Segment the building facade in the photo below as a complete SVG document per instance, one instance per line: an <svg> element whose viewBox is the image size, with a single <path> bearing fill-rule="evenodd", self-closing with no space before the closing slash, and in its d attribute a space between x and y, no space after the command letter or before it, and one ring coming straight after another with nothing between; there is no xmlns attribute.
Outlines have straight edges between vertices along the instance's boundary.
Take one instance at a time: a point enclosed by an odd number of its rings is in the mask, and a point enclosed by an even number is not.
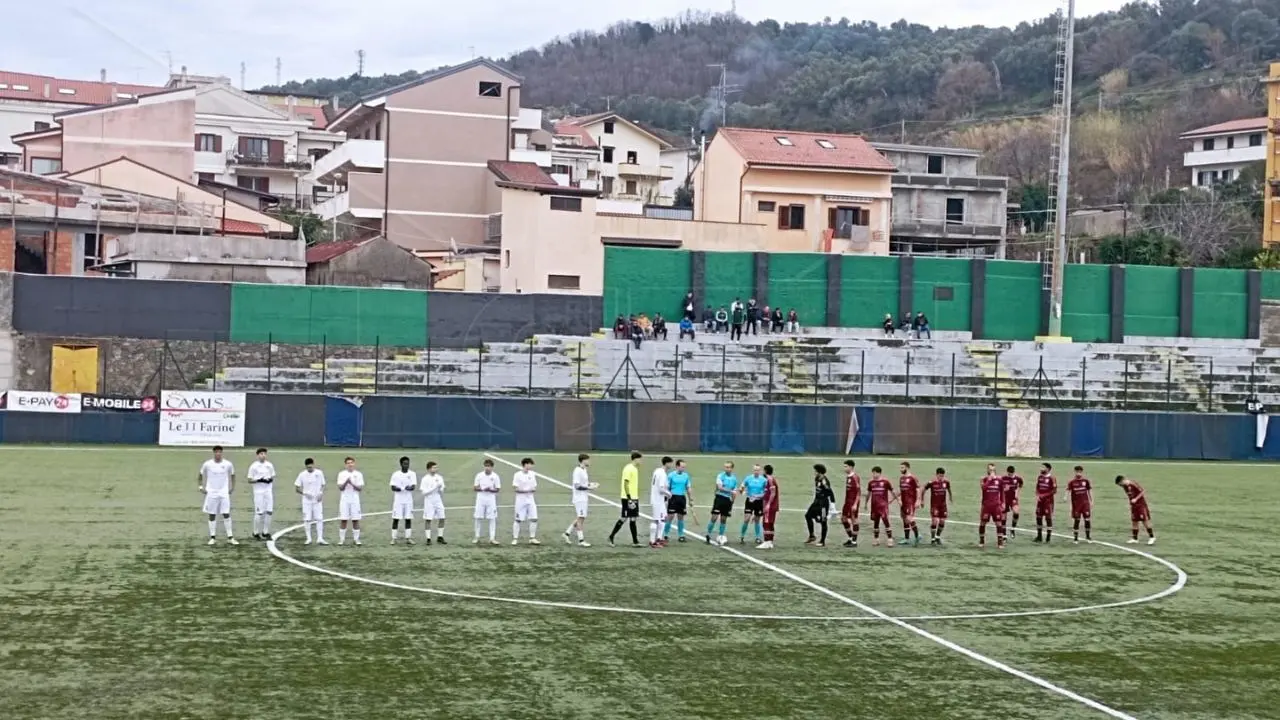
<svg viewBox="0 0 1280 720"><path fill-rule="evenodd" d="M664 195L664 184L675 178L675 169L669 164L664 164L662 154L671 148L670 144L654 133L616 113L608 112L583 117L567 118L556 124L557 135L576 136L595 145L599 157L588 165L588 177L595 180L602 198L659 205L672 205L673 193Z"/></svg>
<svg viewBox="0 0 1280 720"><path fill-rule="evenodd" d="M964 149L882 143L871 144L897 168L892 180L892 222L890 234L890 251L895 254L931 254L989 256L1003 257L1007 226L1008 178L980 175L977 169L981 151Z"/></svg>
<svg viewBox="0 0 1280 720"><path fill-rule="evenodd" d="M500 200L488 172L487 162L511 157L515 131L542 129L532 116L521 117L521 78L487 60L480 59L424 75L420 79L363 99L334 119L327 128L345 134L346 141L315 163L310 178L315 183L335 186L333 197L315 208L320 217L342 224L353 231L374 230L402 247L428 254L447 253L454 247L471 250L495 249L486 244L486 224L489 216L499 211Z"/></svg>
<svg viewBox="0 0 1280 720"><path fill-rule="evenodd" d="M12 140L12 136L48 129L54 125L54 116L67 110L93 106L108 105L158 91L164 88L107 81L104 70L99 81L70 80L32 74L0 71L0 167L19 167L22 161L22 148Z"/></svg>
<svg viewBox="0 0 1280 720"><path fill-rule="evenodd" d="M1268 118L1263 117L1235 120L1195 129L1181 135L1180 139L1189 143L1191 147L1184 155L1184 168L1189 172L1189 185L1196 187L1210 187L1216 184L1237 180L1244 169L1252 164L1263 162L1267 159L1266 140Z"/></svg>
<svg viewBox="0 0 1280 720"><path fill-rule="evenodd" d="M694 217L698 221L762 225L768 249L775 252L830 252L889 255L893 165L861 136L734 128L722 128L710 144L694 175L695 195Z"/></svg>

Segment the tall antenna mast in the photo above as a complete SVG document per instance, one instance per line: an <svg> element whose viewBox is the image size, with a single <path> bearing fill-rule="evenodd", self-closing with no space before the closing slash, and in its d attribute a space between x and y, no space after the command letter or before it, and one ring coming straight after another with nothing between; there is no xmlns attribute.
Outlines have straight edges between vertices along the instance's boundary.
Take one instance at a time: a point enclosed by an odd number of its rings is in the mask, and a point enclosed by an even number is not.
<svg viewBox="0 0 1280 720"><path fill-rule="evenodd" d="M1072 104L1074 45L1075 0L1065 0L1058 31L1054 88L1054 105L1051 168L1054 176L1049 179L1048 210L1052 215L1052 234L1046 245L1043 259L1042 284L1051 291L1049 336L1062 336L1062 310L1068 224L1071 110Z"/></svg>
<svg viewBox="0 0 1280 720"><path fill-rule="evenodd" d="M356 51L358 62L357 76L364 77L365 57L365 52L362 48Z"/></svg>
<svg viewBox="0 0 1280 720"><path fill-rule="evenodd" d="M246 86L246 64L243 60L240 64L240 89L244 90Z"/></svg>
<svg viewBox="0 0 1280 720"><path fill-rule="evenodd" d="M282 85L282 59L278 56L275 61L275 69L276 73L275 80L277 86Z"/></svg>
<svg viewBox="0 0 1280 720"><path fill-rule="evenodd" d="M709 64L708 67L720 69L720 81L718 85L712 89L715 91L715 101L720 113L720 126L723 127L727 125L727 118L728 96L742 91L742 87L738 85L729 85L727 82L728 77L727 72L727 65L723 63Z"/></svg>

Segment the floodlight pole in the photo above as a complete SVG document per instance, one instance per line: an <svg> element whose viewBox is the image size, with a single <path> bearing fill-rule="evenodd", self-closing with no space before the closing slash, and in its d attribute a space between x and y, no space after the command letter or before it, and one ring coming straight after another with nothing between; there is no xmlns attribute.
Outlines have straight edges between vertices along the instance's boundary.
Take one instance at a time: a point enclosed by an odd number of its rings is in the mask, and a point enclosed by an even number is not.
<svg viewBox="0 0 1280 720"><path fill-rule="evenodd" d="M1054 236L1054 248L1052 260L1051 301L1049 324L1049 335L1061 337L1062 333L1062 314L1065 273L1065 265L1067 258L1068 200L1070 160L1070 136L1073 76L1075 0L1068 0L1064 21L1067 25L1065 48L1061 132L1058 151L1060 155L1058 166Z"/></svg>

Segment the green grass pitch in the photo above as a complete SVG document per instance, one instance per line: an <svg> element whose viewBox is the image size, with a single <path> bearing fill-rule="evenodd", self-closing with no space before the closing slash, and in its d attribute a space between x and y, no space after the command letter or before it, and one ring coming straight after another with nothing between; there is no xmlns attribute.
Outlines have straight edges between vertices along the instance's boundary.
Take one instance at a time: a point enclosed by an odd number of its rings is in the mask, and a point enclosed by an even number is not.
<svg viewBox="0 0 1280 720"><path fill-rule="evenodd" d="M1114 604L1160 594L1177 583L1177 572L1154 560L1106 545L1070 545L1066 502L1058 501L1059 534L1048 548L1030 543L1031 509L1026 507L1019 535L1005 552L976 549L976 528L952 522L939 549L924 546L873 549L864 513L861 548L847 551L836 523L826 549L802 547L813 459L735 457L740 469L757 461L773 462L783 487L778 550L733 552L694 541L654 552L604 543L618 511L604 502L594 504L586 530L592 549L564 545L559 537L572 518L568 492L544 479L539 489L542 547L511 547L511 467L504 464L498 547L471 546L471 481L484 453L410 451L416 470L435 458L448 480L448 547L390 546L387 514L366 516L363 547L303 547L300 529L278 538L279 552L347 578L310 570L274 557L251 533L251 494L243 479L251 450L230 451L239 475L232 511L241 545L208 547L195 480L203 449L6 447L0 504L0 714L5 720L143 718L434 718L462 719L771 718L983 719L1132 717L1163 720L1276 718L1280 689L1280 560L1273 533L1280 511L1274 465L1085 462L1096 489L1095 539L1123 545L1129 526L1123 493L1110 482L1116 473L1131 474L1147 487L1159 541L1147 550L1186 571L1186 587L1152 601L1058 614L1017 614ZM331 482L325 511L337 514L333 479L347 450L273 450L277 471L275 531L300 522L292 481L305 455L314 455ZM944 464L956 485L952 520L973 522L983 460L911 459L922 479ZM365 513L390 510L389 476L401 451L356 450L367 483ZM616 496L623 455L596 454L592 472L605 499ZM723 457L688 457L704 523L711 480ZM535 453L540 473L567 481L576 458L573 453ZM551 603L544 606L425 593L412 588ZM858 458L864 479L877 462L893 473L899 458ZM870 615L845 599L905 621L929 636ZM806 616L803 620L709 617L698 614ZM680 612L686 615L616 612L608 608ZM1008 667L1013 673L966 656L962 649ZM1034 476L1034 460L1016 461L1024 476ZM737 550L737 516L727 532ZM824 458L836 477L841 457ZM967 619L926 619L953 615L993 615ZM1059 461L1060 479L1073 462Z"/></svg>

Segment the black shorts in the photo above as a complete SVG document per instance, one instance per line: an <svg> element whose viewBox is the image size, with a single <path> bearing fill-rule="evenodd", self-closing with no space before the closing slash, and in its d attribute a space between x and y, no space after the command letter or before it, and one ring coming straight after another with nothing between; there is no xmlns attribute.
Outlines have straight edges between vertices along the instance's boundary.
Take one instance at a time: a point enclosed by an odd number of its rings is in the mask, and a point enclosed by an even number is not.
<svg viewBox="0 0 1280 720"><path fill-rule="evenodd" d="M624 519L633 519L639 517L640 508L638 500L630 500L622 499L621 506L620 517Z"/></svg>
<svg viewBox="0 0 1280 720"><path fill-rule="evenodd" d="M673 495L668 499L667 506L667 513L670 515L684 515L687 511L687 497L683 495Z"/></svg>
<svg viewBox="0 0 1280 720"><path fill-rule="evenodd" d="M747 516L753 516L758 517L764 515L764 498L758 498L756 499L746 499L744 506L744 514Z"/></svg>
<svg viewBox="0 0 1280 720"><path fill-rule="evenodd" d="M714 515L718 515L724 518L732 516L733 502L733 498L720 495L715 495L711 512Z"/></svg>
<svg viewBox="0 0 1280 720"><path fill-rule="evenodd" d="M819 520L824 519L828 516L830 509L830 504L826 503L812 503L806 511L806 519Z"/></svg>

